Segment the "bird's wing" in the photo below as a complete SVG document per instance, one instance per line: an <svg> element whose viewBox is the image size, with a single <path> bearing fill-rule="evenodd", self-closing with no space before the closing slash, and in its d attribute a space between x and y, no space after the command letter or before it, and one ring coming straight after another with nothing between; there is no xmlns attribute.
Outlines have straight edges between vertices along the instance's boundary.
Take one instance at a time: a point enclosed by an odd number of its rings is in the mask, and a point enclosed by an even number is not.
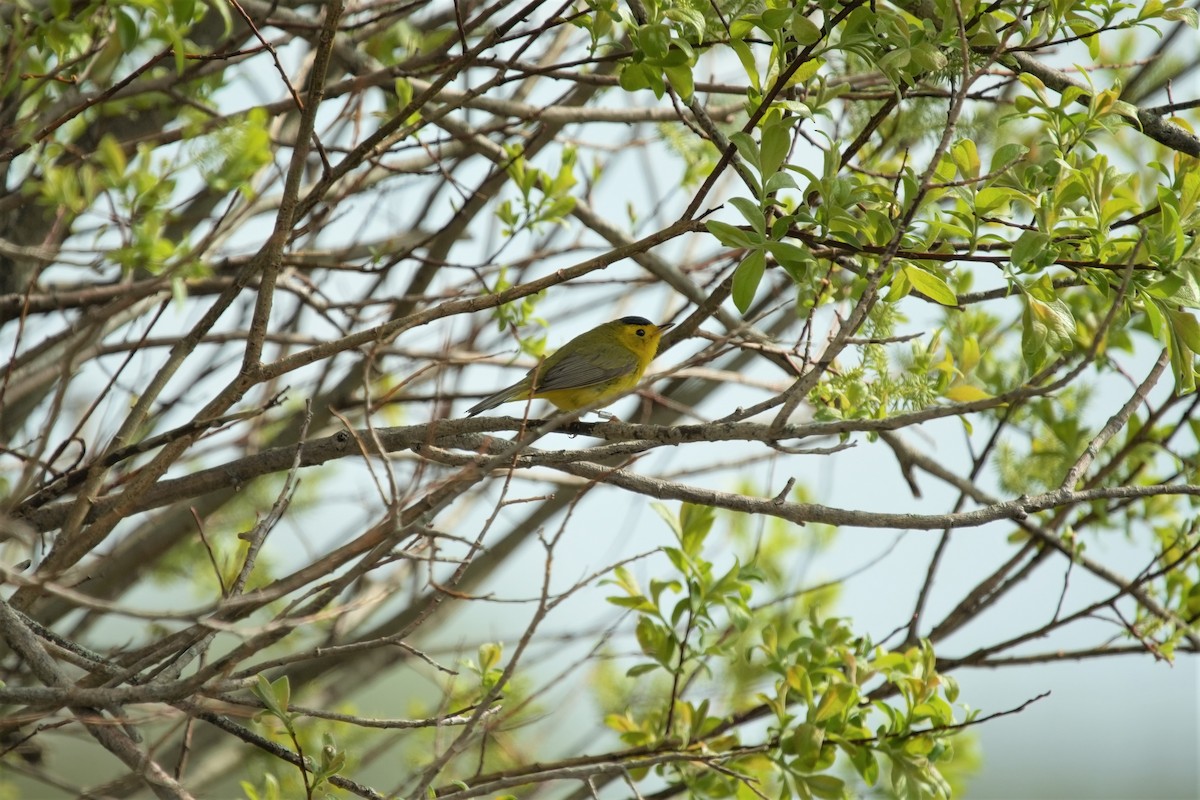
<svg viewBox="0 0 1200 800"><path fill-rule="evenodd" d="M625 375L637 368L637 357L631 352L618 352L613 354L589 355L572 354L556 361L548 361L534 380L535 391L539 393L584 387L593 385Z"/></svg>

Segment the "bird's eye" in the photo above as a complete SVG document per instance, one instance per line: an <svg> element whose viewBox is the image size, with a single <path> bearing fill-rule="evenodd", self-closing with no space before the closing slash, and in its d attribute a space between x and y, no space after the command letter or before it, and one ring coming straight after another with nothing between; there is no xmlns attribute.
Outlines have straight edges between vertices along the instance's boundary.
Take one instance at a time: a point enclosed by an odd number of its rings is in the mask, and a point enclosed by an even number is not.
<svg viewBox="0 0 1200 800"><path fill-rule="evenodd" d="M636 334L640 337L644 337L645 335L645 330L640 328L636 330Z"/></svg>

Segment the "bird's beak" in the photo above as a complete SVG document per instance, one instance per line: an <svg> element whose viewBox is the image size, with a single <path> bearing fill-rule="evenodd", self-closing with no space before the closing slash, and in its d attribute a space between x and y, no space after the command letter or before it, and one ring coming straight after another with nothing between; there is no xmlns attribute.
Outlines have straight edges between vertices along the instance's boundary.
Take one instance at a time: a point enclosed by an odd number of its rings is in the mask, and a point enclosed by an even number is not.
<svg viewBox="0 0 1200 800"><path fill-rule="evenodd" d="M666 323L658 326L659 332L661 333L674 326L676 323Z"/></svg>

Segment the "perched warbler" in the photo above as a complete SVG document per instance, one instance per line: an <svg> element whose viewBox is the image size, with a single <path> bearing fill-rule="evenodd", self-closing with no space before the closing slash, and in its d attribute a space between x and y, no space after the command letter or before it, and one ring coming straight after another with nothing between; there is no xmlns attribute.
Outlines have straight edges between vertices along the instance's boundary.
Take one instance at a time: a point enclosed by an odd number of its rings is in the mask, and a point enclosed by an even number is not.
<svg viewBox="0 0 1200 800"><path fill-rule="evenodd" d="M605 405L636 386L656 354L661 334L674 324L657 325L642 317L628 316L598 326L570 340L528 373L522 380L485 398L468 410L467 415L472 416L509 401L544 397L562 411L572 411L597 404Z"/></svg>

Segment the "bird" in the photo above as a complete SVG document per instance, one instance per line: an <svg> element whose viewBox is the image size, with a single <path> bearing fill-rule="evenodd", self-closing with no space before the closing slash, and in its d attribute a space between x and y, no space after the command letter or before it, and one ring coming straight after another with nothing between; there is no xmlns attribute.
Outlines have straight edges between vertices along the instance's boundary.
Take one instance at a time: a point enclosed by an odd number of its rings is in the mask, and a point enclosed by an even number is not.
<svg viewBox="0 0 1200 800"><path fill-rule="evenodd" d="M656 354L661 335L674 323L658 325L641 316L626 316L598 326L573 338L532 369L519 381L484 398L467 411L468 418L509 401L544 397L562 411L574 411L584 407L606 405L636 386Z"/></svg>

